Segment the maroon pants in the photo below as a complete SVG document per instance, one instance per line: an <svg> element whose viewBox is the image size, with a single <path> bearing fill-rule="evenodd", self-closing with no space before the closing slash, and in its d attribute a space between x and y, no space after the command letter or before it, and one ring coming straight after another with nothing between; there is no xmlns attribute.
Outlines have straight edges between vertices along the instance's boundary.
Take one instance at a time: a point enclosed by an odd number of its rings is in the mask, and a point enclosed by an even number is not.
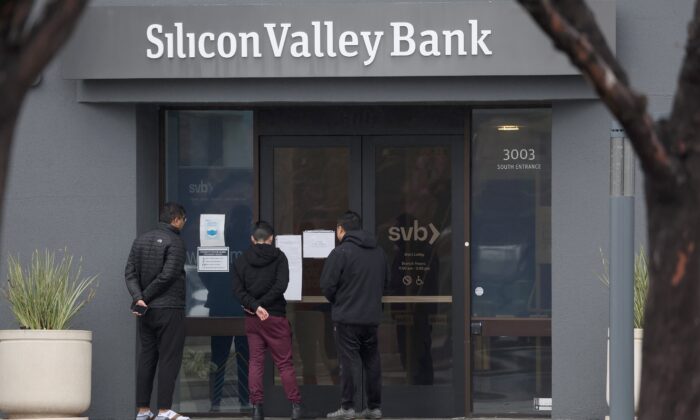
<svg viewBox="0 0 700 420"><path fill-rule="evenodd" d="M258 317L246 316L245 327L250 351L249 368L249 380L250 401L253 405L262 404L264 399L264 390L263 379L265 350L269 349L274 363L280 372L282 384L288 399L294 403L301 403L301 397L296 380L296 375L292 359L292 335L289 322L285 317L271 316L263 322Z"/></svg>

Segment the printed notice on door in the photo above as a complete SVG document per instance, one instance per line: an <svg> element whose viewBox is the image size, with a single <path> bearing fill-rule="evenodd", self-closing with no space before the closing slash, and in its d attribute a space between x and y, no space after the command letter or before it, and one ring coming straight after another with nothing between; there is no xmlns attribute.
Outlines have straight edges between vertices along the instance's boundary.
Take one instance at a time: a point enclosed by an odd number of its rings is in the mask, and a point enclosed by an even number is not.
<svg viewBox="0 0 700 420"><path fill-rule="evenodd" d="M276 246L286 255L289 265L289 283L287 289L284 294L286 301L301 301L302 295L302 280L303 276L302 267L302 239L301 235L278 235L276 238Z"/></svg>
<svg viewBox="0 0 700 420"><path fill-rule="evenodd" d="M229 247L197 247L197 272L229 272Z"/></svg>
<svg viewBox="0 0 700 420"><path fill-rule="evenodd" d="M200 245L204 247L221 247L225 245L224 229L225 225L225 214L202 214L200 217Z"/></svg>
<svg viewBox="0 0 700 420"><path fill-rule="evenodd" d="M335 247L335 232L331 230L311 230L303 232L303 258L327 258L330 253Z"/></svg>

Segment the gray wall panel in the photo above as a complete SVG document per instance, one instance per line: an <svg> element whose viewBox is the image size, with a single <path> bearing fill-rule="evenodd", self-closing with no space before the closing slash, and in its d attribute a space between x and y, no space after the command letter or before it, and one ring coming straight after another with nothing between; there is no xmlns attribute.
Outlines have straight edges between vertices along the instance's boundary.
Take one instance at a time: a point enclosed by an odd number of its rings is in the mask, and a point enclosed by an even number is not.
<svg viewBox="0 0 700 420"><path fill-rule="evenodd" d="M100 273L97 296L75 320L74 328L93 330L93 384L92 405L89 414L92 419L131 418L134 401L134 370L135 322L128 310L130 299L124 285L123 271L130 244L136 232L136 152L134 107L127 105L88 105L76 103L75 82L61 79L57 66L53 65L44 75L43 82L29 93L17 130L12 158L1 239L2 247L0 272L6 276L6 255L19 253L26 260L34 249L67 247L75 256L84 256L84 273ZM0 328L16 328L16 323L4 308L0 314Z"/></svg>
<svg viewBox="0 0 700 420"><path fill-rule="evenodd" d="M617 55L623 63L630 76L632 83L646 93L652 95L668 95L675 91L678 73L684 50L689 20L692 15L694 0L684 0L661 1L653 0L617 0L617 45Z"/></svg>
<svg viewBox="0 0 700 420"><path fill-rule="evenodd" d="M597 275L602 269L599 248L608 251L609 139L610 115L599 102L587 102L555 104L553 108L552 157L552 290L553 309L552 333L553 357L553 416L558 419L580 419L599 418L605 414L605 342L608 320L608 289L598 280Z"/></svg>

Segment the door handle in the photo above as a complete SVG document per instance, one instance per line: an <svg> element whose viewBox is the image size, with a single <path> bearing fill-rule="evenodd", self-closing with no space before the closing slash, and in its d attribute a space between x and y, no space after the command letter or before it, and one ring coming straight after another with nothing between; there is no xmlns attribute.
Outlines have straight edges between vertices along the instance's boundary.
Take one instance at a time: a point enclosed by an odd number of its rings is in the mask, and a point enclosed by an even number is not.
<svg viewBox="0 0 700 420"><path fill-rule="evenodd" d="M483 329L483 325L482 321L472 321L470 325L470 329L471 335L482 335Z"/></svg>

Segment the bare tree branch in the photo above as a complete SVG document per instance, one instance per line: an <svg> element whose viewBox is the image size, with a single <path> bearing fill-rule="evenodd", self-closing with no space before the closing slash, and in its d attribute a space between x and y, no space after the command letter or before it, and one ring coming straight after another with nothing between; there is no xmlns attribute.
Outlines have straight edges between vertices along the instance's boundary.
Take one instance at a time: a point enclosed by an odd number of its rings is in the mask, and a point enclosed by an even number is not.
<svg viewBox="0 0 700 420"><path fill-rule="evenodd" d="M604 61L611 69L615 74L618 80L625 85L629 86L628 78L626 73L620 65L596 22L595 17L592 11L584 2L577 0L558 0L552 4L570 24L581 34L585 34L591 44Z"/></svg>
<svg viewBox="0 0 700 420"><path fill-rule="evenodd" d="M700 1L695 6L693 18L688 28L688 37L684 57L669 123L665 125L672 143L673 151L682 156L689 151L700 152L700 140L697 135L700 131L700 103L698 99L700 95Z"/></svg>
<svg viewBox="0 0 700 420"><path fill-rule="evenodd" d="M33 1L28 0L26 1L5 1L0 8L0 39L3 39L7 45L18 44L26 21L34 5Z"/></svg>
<svg viewBox="0 0 700 420"><path fill-rule="evenodd" d="M19 73L15 75L21 83L30 86L43 69L54 56L70 35L87 1L83 0L54 0L46 5L43 15L32 26L23 44L23 50L30 53L20 54L17 69Z"/></svg>
<svg viewBox="0 0 700 420"><path fill-rule="evenodd" d="M677 185L685 181L685 174L678 163L677 158L669 153L656 130L655 123L646 110L646 99L628 86L627 79L624 71L614 58L601 33L591 11L582 0L565 0L566 6L573 8L566 12L566 16L572 19L574 23L568 20L560 11L559 6L563 9L564 5L554 6L550 0L519 0L520 4L526 9L540 27L553 40L555 47L567 54L572 62L592 84L600 97L625 130L640 160L643 170L648 174L658 175L656 179L673 182Z"/></svg>

